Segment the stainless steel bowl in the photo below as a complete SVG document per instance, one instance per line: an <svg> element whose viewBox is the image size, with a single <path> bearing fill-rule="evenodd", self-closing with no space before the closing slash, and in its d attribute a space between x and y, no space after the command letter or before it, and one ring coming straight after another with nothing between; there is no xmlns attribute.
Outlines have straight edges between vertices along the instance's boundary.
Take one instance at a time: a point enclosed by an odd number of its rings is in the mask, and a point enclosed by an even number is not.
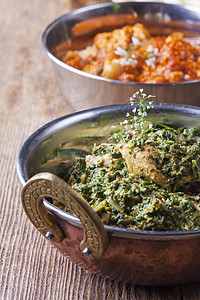
<svg viewBox="0 0 200 300"><path fill-rule="evenodd" d="M43 197L38 196L46 193L45 197L57 197L64 202L63 185L48 185L50 181L45 179L50 175L37 175L41 160L63 143L67 142L70 148L80 148L89 149L92 144L105 138L110 134L111 125L116 125L125 118L127 112L131 112L133 107L128 104L120 104L116 105L105 106L74 113L55 120L38 129L26 140L19 153L17 161L17 169L19 178L24 188L30 188L29 192L22 198L25 211L32 222L42 235L49 239L54 246L64 255L69 258L80 266L85 268L89 271L119 281L129 281L135 284L150 285L164 285L184 283L200 280L200 230L177 232L163 232L137 231L108 226L104 226L96 221L95 216L85 211L86 207L76 209L76 215L80 217L81 222L75 217L50 204L46 199L41 211L39 207L43 204ZM170 125L200 128L200 108L189 106L158 103L149 111L149 118ZM93 259L89 256L85 256L90 248L96 245L101 245ZM77 199L77 195L71 196L71 190L69 195L71 206ZM37 179L31 176L41 176L44 178L37 184ZM47 189L44 187L47 182ZM39 202L35 201L38 197Z"/></svg>
<svg viewBox="0 0 200 300"><path fill-rule="evenodd" d="M147 25L150 30L152 29L154 34L160 34L169 33L175 30L183 31L186 36L193 37L200 35L200 8L187 6L153 2L124 2L122 3L106 3L89 6L72 11L65 15L57 19L47 27L42 36L42 41L45 52L52 61L61 89L67 100L75 110L79 110L96 106L126 102L133 93L143 87L148 94L156 95L158 102L174 103L179 104L188 104L198 106L200 105L199 99L200 81L191 81L176 83L152 84L148 84L133 82L121 82L117 80L108 79L85 73L69 66L64 63L54 55L55 46L73 36L73 27L80 22L93 18L97 18L103 16L119 14L136 14L135 22L139 20ZM105 22L102 28L97 26L94 19L94 25L89 32L91 38L98 31L108 30ZM172 18L169 22L159 21L155 18L160 14ZM145 14L151 14L154 18L146 20ZM119 24L120 18L116 22L116 27L123 24ZM83 37L86 32L82 32ZM81 39L81 33L78 38Z"/></svg>

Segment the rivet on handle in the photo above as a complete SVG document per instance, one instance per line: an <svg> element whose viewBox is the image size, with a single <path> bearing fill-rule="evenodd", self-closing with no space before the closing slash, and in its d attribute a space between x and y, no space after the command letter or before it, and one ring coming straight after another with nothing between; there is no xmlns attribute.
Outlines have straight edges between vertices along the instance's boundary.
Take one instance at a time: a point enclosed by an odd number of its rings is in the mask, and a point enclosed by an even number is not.
<svg viewBox="0 0 200 300"><path fill-rule="evenodd" d="M24 209L30 220L39 231L44 236L51 241L59 243L64 239L64 234L61 228L53 220L47 210L43 202L43 199L49 197L65 205L79 218L83 227L84 234L84 238L80 245L80 249L83 253L83 254L92 258L100 258L106 250L108 243L107 233L100 219L96 213L86 200L64 181L55 175L50 173L39 173L31 178L24 187L22 191L22 204Z"/></svg>
<svg viewBox="0 0 200 300"><path fill-rule="evenodd" d="M48 231L45 236L48 240L50 240L54 238L54 234L52 232Z"/></svg>

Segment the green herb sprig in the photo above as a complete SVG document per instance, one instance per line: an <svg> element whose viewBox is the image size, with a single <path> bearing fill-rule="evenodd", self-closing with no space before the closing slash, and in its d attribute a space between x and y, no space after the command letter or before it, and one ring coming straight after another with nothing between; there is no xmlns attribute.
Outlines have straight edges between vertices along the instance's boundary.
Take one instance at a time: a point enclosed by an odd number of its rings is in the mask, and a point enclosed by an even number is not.
<svg viewBox="0 0 200 300"><path fill-rule="evenodd" d="M133 124L135 130L140 132L142 135L145 131L146 133L147 128L146 124L150 122L151 122L151 120L146 119L147 114L147 110L153 107L153 102L152 98L156 96L149 95L145 95L147 94L143 93L143 89L141 89L135 93L131 98L130 96L130 101L131 105L134 105L134 103L138 103L139 104L139 108L137 110L137 107L134 107L132 111L133 115L133 118L130 114L130 117L132 117L131 123ZM150 123L149 126L150 130L152 128L152 124ZM125 115L128 116L128 115L129 114Z"/></svg>
<svg viewBox="0 0 200 300"><path fill-rule="evenodd" d="M153 108L153 103L154 103L153 99L157 96L147 95L143 92L143 89L140 89L130 97L130 102L132 106L137 103L140 106L138 107L135 106L132 110L132 113L127 112L126 117L130 119L126 119L122 122L119 123L122 127L119 132L113 134L110 139L121 140L125 137L129 138L128 137L130 131L134 134L135 134L139 133L141 136L151 130L155 130L153 128L153 124L159 126L159 127L163 127L171 131L177 131L177 130L164 124L155 121L147 118L147 110L151 108Z"/></svg>

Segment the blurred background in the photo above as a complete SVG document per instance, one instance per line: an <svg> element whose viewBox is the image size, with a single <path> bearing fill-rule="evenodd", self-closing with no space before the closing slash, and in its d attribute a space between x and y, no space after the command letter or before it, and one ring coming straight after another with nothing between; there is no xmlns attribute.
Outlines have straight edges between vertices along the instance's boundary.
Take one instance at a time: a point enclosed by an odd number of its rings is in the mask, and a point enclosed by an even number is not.
<svg viewBox="0 0 200 300"><path fill-rule="evenodd" d="M70 2L71 6L75 8L76 7L85 6L83 5L88 5L96 3L111 2L115 2L115 3L119 2L123 2L123 0L114 0L110 1L96 0L70 0ZM191 5L200 6L200 1L198 0L156 0L153 2L160 2L169 3L178 4ZM133 0L133 2L141 2L138 0ZM149 2L147 1L152 2L151 0L147 0L145 1ZM125 3L125 0L124 1Z"/></svg>

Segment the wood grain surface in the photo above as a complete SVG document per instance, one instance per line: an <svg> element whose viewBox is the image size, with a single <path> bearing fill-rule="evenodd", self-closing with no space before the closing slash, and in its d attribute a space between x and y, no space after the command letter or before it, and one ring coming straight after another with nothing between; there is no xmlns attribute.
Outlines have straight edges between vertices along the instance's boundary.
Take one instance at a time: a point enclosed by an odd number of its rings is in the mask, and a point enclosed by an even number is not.
<svg viewBox="0 0 200 300"><path fill-rule="evenodd" d="M0 0L0 9L1 13L0 22L0 124L0 149L1 153L0 168L1 172L0 177L0 225L0 300L26 299L30 300L53 299L59 300L64 299L92 299L172 299L182 300L193 299L200 299L200 284L196 283L192 284L159 288L135 286L107 280L101 277L89 274L59 254L36 230L27 218L22 208L20 200L21 186L16 173L16 158L19 150L26 138L39 127L53 119L72 112L72 108L65 101L60 91L50 62L42 49L41 36L44 29L51 21L70 10L71 6L84 5L85 1L70 2L66 0L17 0Z"/></svg>

